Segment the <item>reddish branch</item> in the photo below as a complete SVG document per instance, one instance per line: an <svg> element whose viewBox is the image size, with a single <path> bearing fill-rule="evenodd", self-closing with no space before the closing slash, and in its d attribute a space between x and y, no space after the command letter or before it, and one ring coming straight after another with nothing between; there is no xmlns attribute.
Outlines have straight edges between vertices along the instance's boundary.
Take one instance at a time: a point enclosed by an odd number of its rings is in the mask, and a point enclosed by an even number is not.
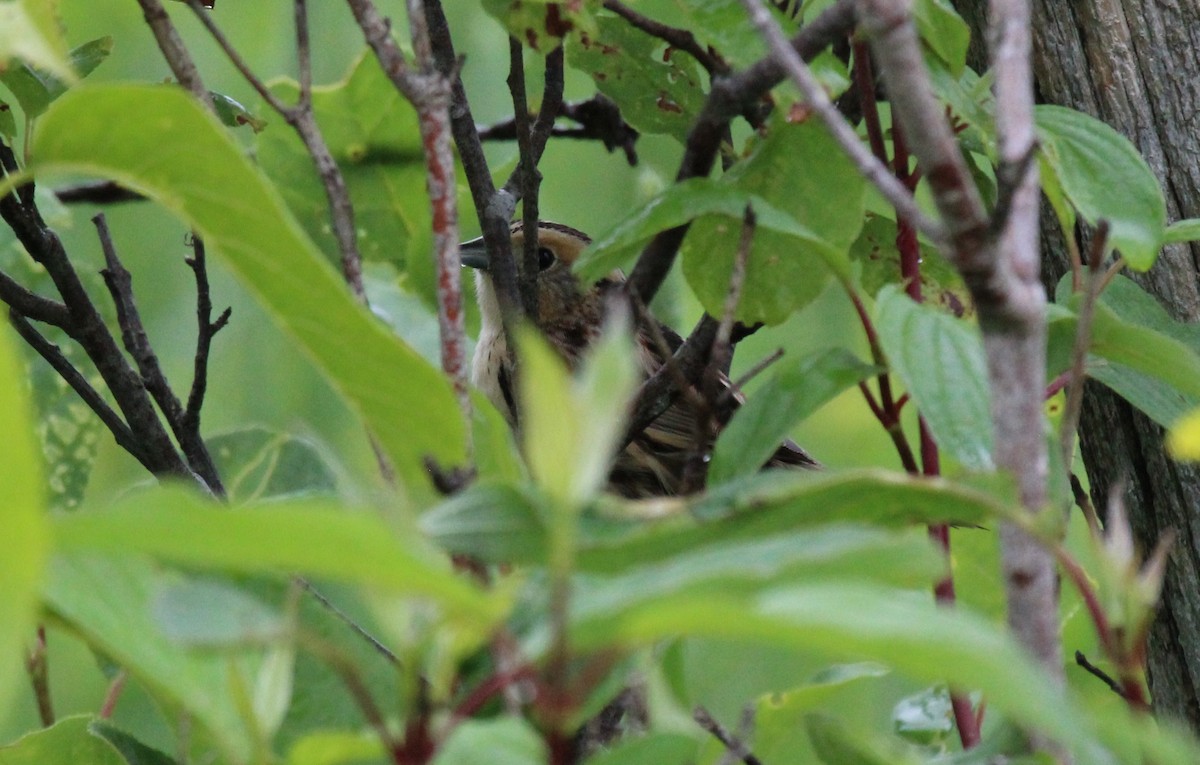
<svg viewBox="0 0 1200 765"><path fill-rule="evenodd" d="M453 385L464 414L470 413L467 380L465 327L463 310L454 159L450 148L451 126L449 111L453 96L451 79L438 69L425 10L420 0L409 0L407 6L417 70L411 69L390 33L391 22L381 16L371 0L346 0L365 38L395 88L412 103L417 111L426 164L426 183L431 202L442 365Z"/></svg>

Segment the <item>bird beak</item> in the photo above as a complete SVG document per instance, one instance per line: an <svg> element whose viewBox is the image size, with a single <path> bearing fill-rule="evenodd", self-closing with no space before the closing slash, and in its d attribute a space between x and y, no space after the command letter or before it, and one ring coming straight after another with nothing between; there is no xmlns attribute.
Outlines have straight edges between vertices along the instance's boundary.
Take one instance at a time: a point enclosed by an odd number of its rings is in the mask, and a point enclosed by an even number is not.
<svg viewBox="0 0 1200 765"><path fill-rule="evenodd" d="M483 238L481 237L460 244L461 265L484 271L488 270L489 264L488 256Z"/></svg>

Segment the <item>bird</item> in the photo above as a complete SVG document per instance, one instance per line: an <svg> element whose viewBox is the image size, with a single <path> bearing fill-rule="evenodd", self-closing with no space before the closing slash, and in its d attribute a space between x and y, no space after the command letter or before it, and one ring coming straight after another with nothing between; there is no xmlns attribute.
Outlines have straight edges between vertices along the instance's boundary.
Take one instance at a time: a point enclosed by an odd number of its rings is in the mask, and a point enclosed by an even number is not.
<svg viewBox="0 0 1200 765"><path fill-rule="evenodd" d="M537 313L532 322L570 369L576 370L592 343L601 336L608 312L624 297L624 275L616 270L591 284L582 284L571 268L592 239L582 231L560 223L539 221L537 239ZM681 396L618 453L609 477L609 490L628 499L643 499L684 494L693 487L684 475L699 446L701 459L706 461L723 422L708 418L707 428L699 424L695 403L700 389L694 388L695 395ZM459 245L463 265L476 269L476 294L481 313L481 327L472 362L471 380L514 426L517 421L514 360L504 330L500 302L488 272L489 260L482 237ZM662 368L667 354L676 351L684 340L668 327L649 316L638 325L635 343L637 362L644 380ZM817 468L819 463L790 439L781 444L763 467ZM525 235L522 221L510 225L512 247L520 273ZM723 374L718 383L727 390L733 386ZM734 407L741 405L741 394L732 390Z"/></svg>

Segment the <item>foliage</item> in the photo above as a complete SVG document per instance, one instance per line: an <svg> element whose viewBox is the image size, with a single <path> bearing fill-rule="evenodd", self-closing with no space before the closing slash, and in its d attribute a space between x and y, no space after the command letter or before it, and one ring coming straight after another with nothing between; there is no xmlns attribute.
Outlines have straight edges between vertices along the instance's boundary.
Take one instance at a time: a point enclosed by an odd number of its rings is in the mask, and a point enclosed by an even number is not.
<svg viewBox="0 0 1200 765"><path fill-rule="evenodd" d="M0 184L6 198L34 178L45 211L55 204L46 189L85 177L115 180L143 197L129 217L111 212L151 336L173 381L192 371L193 298L165 269L170 237L192 230L214 256L213 300L236 303L229 344L217 335L205 429L226 497L178 475L149 487L140 465L63 405L63 385L6 332L0 338L0 515L0 732L0 763L440 763L567 763L574 735L632 682L647 720L625 719L625 738L588 756L593 764L718 762L735 747L689 719L702 706L767 762L972 762L1027 755L1023 732L1047 735L1084 763L1194 763L1200 744L1166 724L1158 727L1081 671L1060 689L983 604L1002 600L1002 576L970 556L993 545L1000 524L1017 524L1063 560L1083 601L1103 601L1084 649L1128 687L1142 687L1137 664L1162 573L1158 555L1144 567L1115 530L1097 542L1055 507L1038 522L1023 512L1010 479L997 474L985 350L957 275L912 233L879 198L789 84L780 86L723 142L723 174L664 185L720 74L596 2L482 3L539 60L561 42L581 94L605 93L642 138L641 199L618 199L625 215L597 214L619 192L600 188L618 160L552 138L543 216L585 222L598 237L575 267L588 280L628 265L659 232L688 223L680 271L656 309L769 325L755 341L789 348L771 371L752 381L714 444L703 494L630 501L604 492L640 381L626 320L615 320L573 373L532 330L519 331L518 433L479 395L467 415L428 351L438 293L419 111L398 93L372 53L360 46L312 94L312 112L350 190L374 313L343 285L322 177L288 123L214 75L215 115L184 90L126 70L105 74L143 22L112 22L104 37L78 41L46 8L111 23L62 3L0 2L0 140L15 163ZM1082 326L1085 371L1166 426L1200 403L1200 338L1126 277L1063 280L1047 320L1049 383L1070 369ZM1043 188L1072 243L1077 223L1106 227L1124 265L1149 270L1162 244L1200 237L1196 220L1169 224L1159 183L1128 140L1077 111L1039 108ZM946 2L927 0L916 11L939 93L983 184L995 183L995 139L987 80L966 67L967 27ZM745 69L766 51L733 0L656 0L638 12L684 24L723 65ZM819 471L759 471L781 444L821 411L836 413L866 467L832 464ZM470 67L508 51L504 30L487 28L465 64L469 95L489 118L512 110L491 97L500 77ZM59 718L36 731L23 685L59 671L60 646L79 687L57 695ZM80 273L97 269L93 250L76 207L62 214L62 236ZM987 713L978 750L965 751L951 723L952 698ZM477 481L443 497L429 478L474 463ZM1172 434L1179 458L1200 456L1194 412ZM955 608L938 607L928 590L952 575L962 596ZM220 3L218 24L255 31L241 4ZM0 272L19 275L20 244L6 230ZM305 97L302 80L275 80L269 92L289 104ZM844 62L828 58L825 81L848 86ZM739 251L746 208L758 219L751 245ZM880 109L885 150L897 151L888 108ZM954 524L952 556L929 539ZM925 269L902 279L903 246ZM728 309L733 272L745 265L741 294ZM279 56L262 73L286 76L291 59ZM752 711L758 728L736 731L741 708ZM798 15L776 9L773 18L794 33ZM867 407L838 396L854 387L866 393ZM950 459L939 475L925 448ZM734 379L759 359L737 359Z"/></svg>

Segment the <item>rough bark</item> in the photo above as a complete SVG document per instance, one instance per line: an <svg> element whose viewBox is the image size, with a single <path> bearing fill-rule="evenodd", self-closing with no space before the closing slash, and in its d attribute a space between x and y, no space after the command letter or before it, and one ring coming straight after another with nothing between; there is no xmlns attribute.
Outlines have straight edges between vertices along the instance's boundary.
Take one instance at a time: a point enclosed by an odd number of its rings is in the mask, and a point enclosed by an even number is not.
<svg viewBox="0 0 1200 765"><path fill-rule="evenodd" d="M1170 220L1200 216L1200 4L1193 0L1034 0L1034 64L1040 100L1075 108L1100 118L1133 140L1163 184ZM1149 680L1157 712L1186 722L1193 730L1200 731L1200 536L1200 468L1174 463L1163 454L1162 429L1099 384L1088 384L1081 422L1081 447L1096 504L1101 509L1110 485L1125 479L1127 507L1142 550L1150 550L1164 529L1175 528L1178 538L1164 586L1162 606L1150 637ZM1200 249L1177 244L1167 248L1151 273L1133 276L1179 319L1194 320L1200 315ZM1044 229L1044 280L1051 287L1067 269L1066 257L1050 222ZM976 30L984 30L984 0L958 0L957 5Z"/></svg>

